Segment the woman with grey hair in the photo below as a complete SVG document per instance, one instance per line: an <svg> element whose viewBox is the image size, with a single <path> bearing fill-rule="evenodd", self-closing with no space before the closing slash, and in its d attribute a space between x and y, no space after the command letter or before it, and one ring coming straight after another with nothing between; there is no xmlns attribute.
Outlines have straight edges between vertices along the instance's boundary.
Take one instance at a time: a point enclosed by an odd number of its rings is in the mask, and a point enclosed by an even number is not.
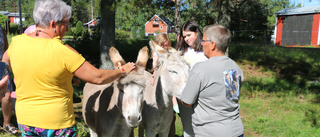
<svg viewBox="0 0 320 137"><path fill-rule="evenodd" d="M77 136L77 130L73 107L72 94L73 96L72 77L75 76L87 82L97 84L105 84L111 82L132 71L135 67L135 63L129 63L118 67L121 69L109 70L97 69L84 59L78 52L68 45L64 45L61 40L69 28L69 19L71 18L72 10L66 3L60 0L43 0L35 2L33 14L36 27L36 31L32 33L19 35L12 38L12 42L8 49L4 54L3 61L9 63L15 77L16 91L17 100L16 101L16 113L18 125L21 132L22 136Z"/></svg>

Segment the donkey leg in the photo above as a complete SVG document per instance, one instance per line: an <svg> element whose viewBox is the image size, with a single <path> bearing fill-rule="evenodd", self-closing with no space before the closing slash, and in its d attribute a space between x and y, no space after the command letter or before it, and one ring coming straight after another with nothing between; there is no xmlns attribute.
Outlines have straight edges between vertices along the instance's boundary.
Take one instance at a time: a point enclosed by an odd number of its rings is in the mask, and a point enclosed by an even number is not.
<svg viewBox="0 0 320 137"><path fill-rule="evenodd" d="M168 126L168 127L164 129L159 132L159 137L168 137L170 131L170 127L172 126Z"/></svg>
<svg viewBox="0 0 320 137"><path fill-rule="evenodd" d="M156 137L156 132L152 130L148 129L145 130L146 136L147 137Z"/></svg>
<svg viewBox="0 0 320 137"><path fill-rule="evenodd" d="M133 137L134 136L133 132L133 128L129 128L127 127L125 128L121 128L120 131L116 131L119 133L114 133L116 134L112 136L123 137L131 137L131 132ZM123 126L124 127L127 125Z"/></svg>

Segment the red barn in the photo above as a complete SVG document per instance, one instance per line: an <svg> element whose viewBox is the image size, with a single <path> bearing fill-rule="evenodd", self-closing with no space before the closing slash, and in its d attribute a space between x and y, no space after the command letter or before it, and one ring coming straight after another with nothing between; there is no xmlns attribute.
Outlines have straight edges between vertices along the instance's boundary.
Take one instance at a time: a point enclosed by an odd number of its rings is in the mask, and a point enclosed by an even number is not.
<svg viewBox="0 0 320 137"><path fill-rule="evenodd" d="M149 21L145 23L145 36L154 35L154 36L158 33L164 33L166 34L175 32L174 31L174 24L170 19L160 15L154 15Z"/></svg>
<svg viewBox="0 0 320 137"><path fill-rule="evenodd" d="M287 9L283 9L276 13L275 13L277 16L275 32L275 44L277 45L292 46L292 47L299 46L308 46L319 47L320 43L319 31L320 11L320 6L312 6L310 7L306 7Z"/></svg>
<svg viewBox="0 0 320 137"><path fill-rule="evenodd" d="M7 11L0 11L0 14L4 15L9 17L10 21L10 23L14 23L19 24L20 22L20 14L18 13L11 13ZM26 13L22 13L22 21L25 21L25 16L24 18L25 14Z"/></svg>

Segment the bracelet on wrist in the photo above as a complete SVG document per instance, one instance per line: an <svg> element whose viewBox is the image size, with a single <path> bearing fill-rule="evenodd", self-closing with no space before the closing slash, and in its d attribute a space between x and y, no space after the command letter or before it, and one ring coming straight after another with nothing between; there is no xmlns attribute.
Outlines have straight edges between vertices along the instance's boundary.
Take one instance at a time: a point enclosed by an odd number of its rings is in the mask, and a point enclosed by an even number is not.
<svg viewBox="0 0 320 137"><path fill-rule="evenodd" d="M120 69L121 69L123 73L121 74L125 75L126 73L126 72L123 68L119 67L117 68Z"/></svg>

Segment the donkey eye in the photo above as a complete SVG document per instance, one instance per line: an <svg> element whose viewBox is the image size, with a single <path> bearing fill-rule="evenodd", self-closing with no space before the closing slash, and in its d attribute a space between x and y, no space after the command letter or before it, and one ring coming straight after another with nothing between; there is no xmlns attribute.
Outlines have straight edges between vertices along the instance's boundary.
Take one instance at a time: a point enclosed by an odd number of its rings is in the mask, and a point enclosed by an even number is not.
<svg viewBox="0 0 320 137"><path fill-rule="evenodd" d="M174 73L177 74L179 73L173 70L169 70L170 73Z"/></svg>

